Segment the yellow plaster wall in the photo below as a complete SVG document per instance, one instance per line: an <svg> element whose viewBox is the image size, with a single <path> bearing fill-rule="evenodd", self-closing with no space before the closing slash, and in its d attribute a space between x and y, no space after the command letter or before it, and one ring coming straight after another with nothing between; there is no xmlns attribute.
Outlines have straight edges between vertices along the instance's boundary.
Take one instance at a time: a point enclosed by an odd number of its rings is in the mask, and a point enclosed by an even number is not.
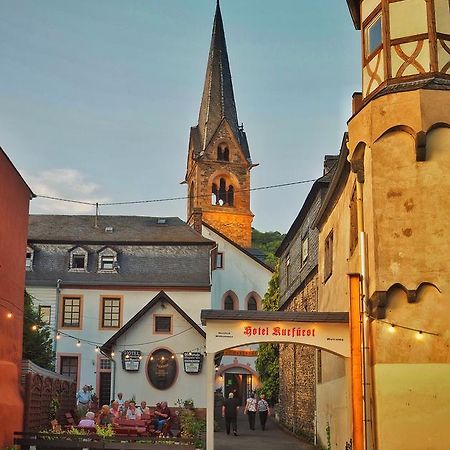
<svg viewBox="0 0 450 450"><path fill-rule="evenodd" d="M331 449L343 449L352 436L350 395L348 387L348 378L344 376L339 378L335 378L331 381L321 383L317 385L316 395L317 397L317 428L318 440L326 448L327 442L327 427L330 427ZM327 357L338 358L338 357L322 352L323 356ZM329 360L328 364L333 364Z"/></svg>
<svg viewBox="0 0 450 450"><path fill-rule="evenodd" d="M437 46L438 58L438 67L439 71L443 71L444 67L447 66L445 73L450 73L450 53L447 52L441 42L438 40ZM446 40L448 41L443 41L445 45L449 48L450 48L450 40Z"/></svg>
<svg viewBox="0 0 450 450"><path fill-rule="evenodd" d="M364 21L381 2L380 0L363 0L361 3L361 19L363 23Z"/></svg>
<svg viewBox="0 0 450 450"><path fill-rule="evenodd" d="M450 429L448 425L450 414L450 364L376 364L374 368L375 388L377 403L376 407L378 448L385 450L397 450L401 449L416 450L434 450L447 448L450 441Z"/></svg>
<svg viewBox="0 0 450 450"><path fill-rule="evenodd" d="M428 32L427 23L427 19L426 0L404 0L398 2L390 3L389 7L390 19L390 35L391 39L395 39L399 38Z"/></svg>
<svg viewBox="0 0 450 450"><path fill-rule="evenodd" d="M448 0L434 0L435 8L436 32L441 33L450 34L450 6Z"/></svg>
<svg viewBox="0 0 450 450"><path fill-rule="evenodd" d="M430 57L429 40L423 40L421 44L417 41L407 43L399 45L400 49L407 57L411 56L419 45L422 45L420 52L415 60L421 67L416 67L411 62L401 74L397 73L399 68L404 64L405 60L400 57L393 45L391 49L392 72L393 76L402 76L415 75L421 73L430 71Z"/></svg>

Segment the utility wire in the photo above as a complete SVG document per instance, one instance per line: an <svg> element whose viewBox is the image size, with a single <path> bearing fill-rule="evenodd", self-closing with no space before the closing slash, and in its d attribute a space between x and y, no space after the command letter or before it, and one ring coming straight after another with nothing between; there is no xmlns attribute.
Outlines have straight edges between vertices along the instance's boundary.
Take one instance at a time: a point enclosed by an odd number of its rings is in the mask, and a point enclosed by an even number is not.
<svg viewBox="0 0 450 450"><path fill-rule="evenodd" d="M156 199L139 200L118 202L89 202L63 198L50 196L40 195L39 194L35 197L40 198L66 202L94 206L113 206L126 205L150 203L154 203L201 198L210 197L212 194L205 194L194 196L185 196L171 197ZM247 192L265 190L273 189L315 182L318 179L310 179L263 186L252 188L236 190L235 193L242 192Z"/></svg>

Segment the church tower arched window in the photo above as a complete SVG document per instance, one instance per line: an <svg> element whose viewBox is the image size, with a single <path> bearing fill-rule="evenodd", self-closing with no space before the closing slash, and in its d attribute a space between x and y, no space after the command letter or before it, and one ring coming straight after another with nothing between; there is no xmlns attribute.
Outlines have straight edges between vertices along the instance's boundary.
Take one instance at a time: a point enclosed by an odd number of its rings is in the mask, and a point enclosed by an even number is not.
<svg viewBox="0 0 450 450"><path fill-rule="evenodd" d="M234 206L234 187L230 184L229 184L225 178L221 177L219 180L212 183L212 201L211 199L213 205L222 206Z"/></svg>
<svg viewBox="0 0 450 450"><path fill-rule="evenodd" d="M220 161L229 161L229 148L224 144L220 144L217 149L217 160Z"/></svg>

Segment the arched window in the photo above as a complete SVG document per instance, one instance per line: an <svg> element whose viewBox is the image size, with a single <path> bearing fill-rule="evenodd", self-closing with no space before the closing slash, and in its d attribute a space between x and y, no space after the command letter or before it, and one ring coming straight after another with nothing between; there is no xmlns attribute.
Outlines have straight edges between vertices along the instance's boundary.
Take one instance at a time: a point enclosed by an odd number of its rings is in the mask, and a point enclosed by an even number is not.
<svg viewBox="0 0 450 450"><path fill-rule="evenodd" d="M229 151L228 147L224 144L220 144L218 147L217 152L217 160L220 161L229 161Z"/></svg>
<svg viewBox="0 0 450 450"><path fill-rule="evenodd" d="M225 298L224 303L224 309L227 310L234 310L234 303L233 298L229 295Z"/></svg>
<svg viewBox="0 0 450 450"><path fill-rule="evenodd" d="M227 180L222 177L219 179L212 183L211 196L211 201L212 205L221 206L234 206L234 189L233 185L227 183Z"/></svg>
<svg viewBox="0 0 450 450"><path fill-rule="evenodd" d="M253 296L248 299L247 309L249 310L256 311L257 309L257 303L256 299Z"/></svg>

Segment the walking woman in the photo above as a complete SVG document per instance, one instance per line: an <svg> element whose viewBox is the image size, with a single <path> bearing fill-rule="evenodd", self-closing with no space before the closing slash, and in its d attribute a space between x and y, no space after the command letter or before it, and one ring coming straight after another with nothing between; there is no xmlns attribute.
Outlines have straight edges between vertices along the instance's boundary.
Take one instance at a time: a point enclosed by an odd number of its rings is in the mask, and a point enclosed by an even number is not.
<svg viewBox="0 0 450 450"><path fill-rule="evenodd" d="M269 405L265 398L265 394L262 394L259 401L258 400L257 408L261 425L262 430L265 431L266 424L267 418L269 414Z"/></svg>
<svg viewBox="0 0 450 450"><path fill-rule="evenodd" d="M257 401L255 398L255 394L251 393L249 398L247 399L245 408L244 409L244 414L248 415L249 426L250 430L255 430L255 419L257 408Z"/></svg>

